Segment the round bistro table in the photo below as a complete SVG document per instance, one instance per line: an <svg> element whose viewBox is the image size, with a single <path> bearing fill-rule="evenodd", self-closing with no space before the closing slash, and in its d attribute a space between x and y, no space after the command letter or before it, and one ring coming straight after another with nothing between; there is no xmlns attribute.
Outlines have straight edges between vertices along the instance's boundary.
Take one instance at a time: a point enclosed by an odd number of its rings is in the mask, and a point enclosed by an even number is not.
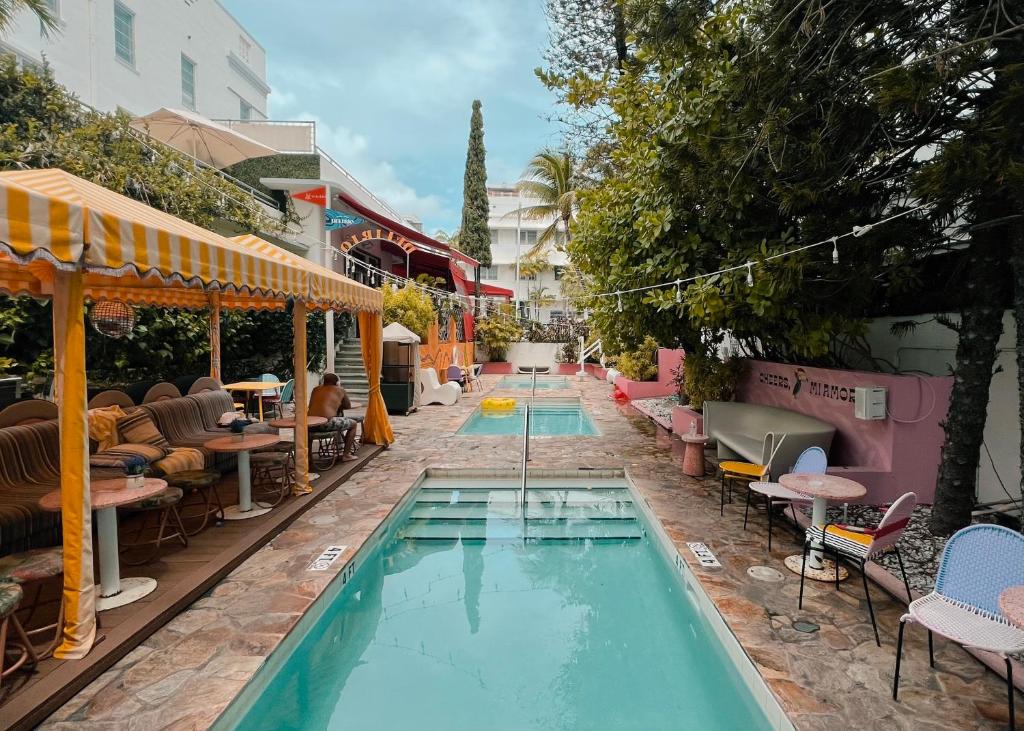
<svg viewBox="0 0 1024 731"><path fill-rule="evenodd" d="M784 487L812 498L812 525L825 527L827 504L829 500L846 501L862 498L866 493L866 487L850 479L828 474L792 473L783 475L779 479L779 483ZM825 560L822 544L812 544L804 568L802 555L787 556L784 563L794 573L800 574L802 570L806 578L819 581L835 581L837 571L841 580L847 578L848 572L834 562Z"/></svg>
<svg viewBox="0 0 1024 731"><path fill-rule="evenodd" d="M97 611L108 610L134 602L153 592L158 585L155 579L143 577L120 578L117 507L158 495L167 488L167 482L161 479L146 478L141 487L128 487L125 478L93 481L90 485L91 506L96 515L99 557L100 583L96 605ZM57 489L40 498L40 506L44 511L61 512L61 491Z"/></svg>
<svg viewBox="0 0 1024 731"><path fill-rule="evenodd" d="M1000 610L1003 615L1009 622L1018 627L1024 629L1024 586L1015 586L1006 589L1000 593L998 601Z"/></svg>
<svg viewBox="0 0 1024 731"><path fill-rule="evenodd" d="M253 518L267 513L271 508L253 502L251 498L251 486L250 451L279 443L281 439L278 435L268 434L243 434L240 439L235 435L214 438L204 443L204 447L215 452L236 453L238 464L238 484L239 500L238 504L224 508L224 520L237 520Z"/></svg>
<svg viewBox="0 0 1024 731"><path fill-rule="evenodd" d="M694 477L703 477L705 474L705 462L704 447L708 441L709 437L705 435L695 434L682 434L680 438L685 444L683 464L682 470L684 474Z"/></svg>

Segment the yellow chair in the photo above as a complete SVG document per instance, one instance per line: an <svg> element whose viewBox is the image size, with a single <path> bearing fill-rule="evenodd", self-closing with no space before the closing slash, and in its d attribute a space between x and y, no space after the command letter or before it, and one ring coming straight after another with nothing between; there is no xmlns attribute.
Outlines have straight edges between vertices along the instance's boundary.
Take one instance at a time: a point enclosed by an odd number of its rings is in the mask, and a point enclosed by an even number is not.
<svg viewBox="0 0 1024 731"><path fill-rule="evenodd" d="M732 503L732 481L742 481L746 484L765 480L769 472L769 466L765 465L735 461L724 461L718 464L721 472L721 503L720 514L724 516L725 494L726 481L729 480L729 502Z"/></svg>

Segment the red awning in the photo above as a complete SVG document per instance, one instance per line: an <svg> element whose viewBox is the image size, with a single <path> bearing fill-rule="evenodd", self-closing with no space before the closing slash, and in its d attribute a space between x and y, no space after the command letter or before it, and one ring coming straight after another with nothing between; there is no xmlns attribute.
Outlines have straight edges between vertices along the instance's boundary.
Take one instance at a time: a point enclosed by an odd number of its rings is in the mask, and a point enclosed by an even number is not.
<svg viewBox="0 0 1024 731"><path fill-rule="evenodd" d="M461 261L474 268L480 265L476 260L425 234L405 224L395 221L364 206L348 195L342 192L336 192L337 197L353 210L363 217L392 233L391 240L404 249L409 250L413 248L422 250L436 255L440 255L456 261ZM361 232L354 235L355 241L348 239L342 241L343 250L347 250L346 243L357 244L363 232Z"/></svg>
<svg viewBox="0 0 1024 731"><path fill-rule="evenodd" d="M475 294L475 282L466 278L461 269L452 261L450 268L457 290L464 294ZM500 297L510 301L515 294L512 290L494 285L488 284L481 282L481 295L487 297Z"/></svg>

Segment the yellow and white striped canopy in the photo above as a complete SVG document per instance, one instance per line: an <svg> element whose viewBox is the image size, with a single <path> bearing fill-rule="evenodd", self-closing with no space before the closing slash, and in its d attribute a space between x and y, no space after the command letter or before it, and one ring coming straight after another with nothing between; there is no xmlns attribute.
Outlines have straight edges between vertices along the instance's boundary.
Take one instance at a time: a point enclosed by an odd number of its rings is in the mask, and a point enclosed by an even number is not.
<svg viewBox="0 0 1024 731"><path fill-rule="evenodd" d="M302 299L317 307L347 307L380 311L382 304L379 294L326 270L314 272L311 263L297 256L280 257L239 243L60 170L58 169L0 172L0 292L47 296L53 267L66 270L81 268L86 274L86 295L93 299L116 298L133 302L182 307L205 306L209 290L222 292L222 306L242 308L282 308L289 297Z"/></svg>
<svg viewBox="0 0 1024 731"><path fill-rule="evenodd" d="M309 280L310 290L309 301L315 305L324 308L343 309L353 311L381 312L383 304L383 294L378 290L366 286L323 266L305 259L261 238L251 234L232 237L232 241L263 256L295 266L305 267L310 275Z"/></svg>

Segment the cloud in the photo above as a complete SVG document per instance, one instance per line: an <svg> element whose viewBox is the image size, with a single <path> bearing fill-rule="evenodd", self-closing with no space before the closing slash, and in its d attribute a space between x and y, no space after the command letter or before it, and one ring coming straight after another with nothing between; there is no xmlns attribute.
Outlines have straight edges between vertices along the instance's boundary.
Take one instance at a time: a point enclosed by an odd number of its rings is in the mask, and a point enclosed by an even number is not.
<svg viewBox="0 0 1024 731"><path fill-rule="evenodd" d="M280 119L316 119L319 143L367 187L398 210L422 218L427 231L455 228L459 223L471 101L483 100L489 181L494 184L514 182L536 150L553 143L554 126L548 122L552 98L533 76L533 69L542 64L540 49L547 43L542 0L389 0L383 3L340 3L328 0L305 0L301 12L281 12L277 0L225 0L226 5L266 49L269 80L274 90L270 98L271 116Z"/></svg>

